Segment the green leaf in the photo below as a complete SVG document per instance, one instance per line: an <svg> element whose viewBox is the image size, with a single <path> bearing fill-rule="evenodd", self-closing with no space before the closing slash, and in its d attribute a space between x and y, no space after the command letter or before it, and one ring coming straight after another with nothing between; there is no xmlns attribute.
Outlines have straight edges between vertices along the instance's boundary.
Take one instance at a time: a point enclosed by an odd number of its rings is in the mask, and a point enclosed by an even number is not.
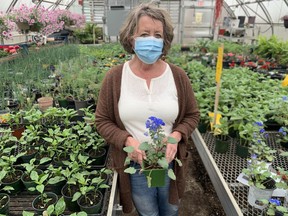
<svg viewBox="0 0 288 216"><path fill-rule="evenodd" d="M37 185L36 188L38 192L42 194L44 191L44 185Z"/></svg>
<svg viewBox="0 0 288 216"><path fill-rule="evenodd" d="M33 181L37 181L39 177L38 173L36 171L32 171L30 175L31 180Z"/></svg>
<svg viewBox="0 0 288 216"><path fill-rule="evenodd" d="M149 143L148 142L144 142L140 144L139 149L144 151L149 150Z"/></svg>
<svg viewBox="0 0 288 216"><path fill-rule="evenodd" d="M168 169L169 165L165 157L162 158L161 157L158 161L158 164L165 169Z"/></svg>
<svg viewBox="0 0 288 216"><path fill-rule="evenodd" d="M136 173L136 169L133 167L128 167L130 168L126 168L124 171L125 173L134 174Z"/></svg>
<svg viewBox="0 0 288 216"><path fill-rule="evenodd" d="M22 214L22 216L34 216L34 213L32 212L23 211Z"/></svg>
<svg viewBox="0 0 288 216"><path fill-rule="evenodd" d="M47 211L48 215L52 215L52 214L54 211L54 205L52 204L50 205L49 205L46 211Z"/></svg>
<svg viewBox="0 0 288 216"><path fill-rule="evenodd" d="M106 184L103 184L99 185L99 188L110 188L110 186Z"/></svg>
<svg viewBox="0 0 288 216"><path fill-rule="evenodd" d="M76 192L73 196L72 202L76 201L77 200L78 200L81 195L82 194L78 191L79 192Z"/></svg>
<svg viewBox="0 0 288 216"><path fill-rule="evenodd" d="M51 143L53 142L53 139L48 137L44 137L43 139L48 142Z"/></svg>
<svg viewBox="0 0 288 216"><path fill-rule="evenodd" d="M168 169L168 174L169 178L173 179L171 180L176 180L176 177L172 169Z"/></svg>
<svg viewBox="0 0 288 216"><path fill-rule="evenodd" d="M57 202L55 206L55 213L58 215L62 214L65 210L66 206L66 204L64 200L64 197L61 197Z"/></svg>
<svg viewBox="0 0 288 216"><path fill-rule="evenodd" d="M168 143L173 144L177 144L178 143L176 139L172 137L168 137L168 140L167 138Z"/></svg>
<svg viewBox="0 0 288 216"><path fill-rule="evenodd" d="M128 157L126 157L125 160L124 165L129 165L131 161L132 160Z"/></svg>
<svg viewBox="0 0 288 216"><path fill-rule="evenodd" d="M128 147L124 147L123 150L128 153L132 153L134 151L134 147L130 146L126 146Z"/></svg>
<svg viewBox="0 0 288 216"><path fill-rule="evenodd" d="M181 168L182 164L181 160L180 160L177 158L175 158L175 160Z"/></svg>

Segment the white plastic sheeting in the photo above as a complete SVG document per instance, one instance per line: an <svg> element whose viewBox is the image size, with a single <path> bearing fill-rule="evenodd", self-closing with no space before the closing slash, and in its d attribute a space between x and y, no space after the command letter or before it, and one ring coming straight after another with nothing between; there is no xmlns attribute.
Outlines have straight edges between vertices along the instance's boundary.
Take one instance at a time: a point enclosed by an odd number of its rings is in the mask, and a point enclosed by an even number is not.
<svg viewBox="0 0 288 216"><path fill-rule="evenodd" d="M224 17L232 17L245 16L246 18L245 23L247 23L249 16L256 16L255 25L255 29L253 33L254 36L261 35L270 36L274 34L285 40L288 40L288 29L284 29L283 20L280 19L285 15L288 15L288 0L224 0L222 14L220 21L223 22ZM0 0L0 11L6 13L12 6L18 8L21 4L25 4L29 6L36 5L40 5L50 9L68 9L73 12L78 13L83 13L83 9L79 2L83 2L88 5L93 0ZM105 0L105 4L110 5L126 5L129 1L131 5L131 3L144 1L146 2L149 0ZM208 2L213 0L178 0L181 2L193 2L193 4L199 2ZM154 0L161 2L174 2L177 0ZM184 10L179 10L178 10L180 14Z"/></svg>
<svg viewBox="0 0 288 216"><path fill-rule="evenodd" d="M222 14L222 18L226 16L231 16L235 15L236 19L239 16L246 16L245 24L249 16L256 16L255 25L260 35L270 36L274 34L285 40L288 40L288 29L285 29L283 23L281 19L284 15L288 15L288 0L225 0L225 4L228 6L228 10L223 10Z"/></svg>
<svg viewBox="0 0 288 216"><path fill-rule="evenodd" d="M256 16L256 23L262 24L265 23L277 23L284 22L280 20L284 15L288 15L288 6L285 0L280 0L260 1L250 0L226 0L225 2L234 13L238 16Z"/></svg>

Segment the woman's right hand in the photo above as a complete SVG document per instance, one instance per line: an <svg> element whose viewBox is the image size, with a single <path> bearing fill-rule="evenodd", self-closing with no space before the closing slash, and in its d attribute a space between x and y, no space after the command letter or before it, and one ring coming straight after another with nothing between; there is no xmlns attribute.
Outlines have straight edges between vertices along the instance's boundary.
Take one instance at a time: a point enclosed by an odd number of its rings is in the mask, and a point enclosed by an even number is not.
<svg viewBox="0 0 288 216"><path fill-rule="evenodd" d="M135 162L136 162L141 165L146 156L145 157L145 152L141 150L139 150L139 146L140 144L137 140L130 136L126 139L125 146L128 147L126 146L131 146L135 149L134 150L132 153L128 153L128 157Z"/></svg>

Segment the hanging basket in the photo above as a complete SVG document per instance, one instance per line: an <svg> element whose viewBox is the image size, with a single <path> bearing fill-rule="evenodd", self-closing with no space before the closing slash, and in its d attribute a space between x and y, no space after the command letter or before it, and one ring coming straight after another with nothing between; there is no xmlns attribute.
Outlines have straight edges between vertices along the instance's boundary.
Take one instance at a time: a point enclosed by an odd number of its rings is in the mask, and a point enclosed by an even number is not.
<svg viewBox="0 0 288 216"><path fill-rule="evenodd" d="M31 30L29 31L35 32L39 32L40 30L40 26L38 24L34 23L35 24L31 25L29 29Z"/></svg>
<svg viewBox="0 0 288 216"><path fill-rule="evenodd" d="M288 28L288 19L285 19L284 22L284 27L287 28Z"/></svg>
<svg viewBox="0 0 288 216"><path fill-rule="evenodd" d="M29 30L30 28L29 24L26 22L16 22L17 27L21 30Z"/></svg>

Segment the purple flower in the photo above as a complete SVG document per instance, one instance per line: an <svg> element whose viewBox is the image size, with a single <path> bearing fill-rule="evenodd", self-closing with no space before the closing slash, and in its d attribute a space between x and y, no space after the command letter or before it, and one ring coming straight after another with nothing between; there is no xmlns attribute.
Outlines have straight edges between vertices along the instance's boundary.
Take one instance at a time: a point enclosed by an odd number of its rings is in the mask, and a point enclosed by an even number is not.
<svg viewBox="0 0 288 216"><path fill-rule="evenodd" d="M251 157L253 159L257 159L257 154L252 154Z"/></svg>
<svg viewBox="0 0 288 216"><path fill-rule="evenodd" d="M280 132L284 137L285 135L286 137L287 133L284 129L285 128L281 127L278 132Z"/></svg>
<svg viewBox="0 0 288 216"><path fill-rule="evenodd" d="M277 199L270 198L269 201L270 203L276 205L276 206L280 206L281 204L281 202Z"/></svg>
<svg viewBox="0 0 288 216"><path fill-rule="evenodd" d="M259 132L261 133L264 133L265 131L265 129L263 128L262 129L261 128Z"/></svg>
<svg viewBox="0 0 288 216"><path fill-rule="evenodd" d="M146 128L147 128L152 131L156 132L158 128L162 128L160 127L165 125L165 124L162 119L154 117L155 116L151 116L151 118L150 116L146 122Z"/></svg>
<svg viewBox="0 0 288 216"><path fill-rule="evenodd" d="M288 101L288 97L286 96L284 96L282 97L283 101Z"/></svg>
<svg viewBox="0 0 288 216"><path fill-rule="evenodd" d="M263 126L263 123L261 122L255 122L255 124L259 126Z"/></svg>

